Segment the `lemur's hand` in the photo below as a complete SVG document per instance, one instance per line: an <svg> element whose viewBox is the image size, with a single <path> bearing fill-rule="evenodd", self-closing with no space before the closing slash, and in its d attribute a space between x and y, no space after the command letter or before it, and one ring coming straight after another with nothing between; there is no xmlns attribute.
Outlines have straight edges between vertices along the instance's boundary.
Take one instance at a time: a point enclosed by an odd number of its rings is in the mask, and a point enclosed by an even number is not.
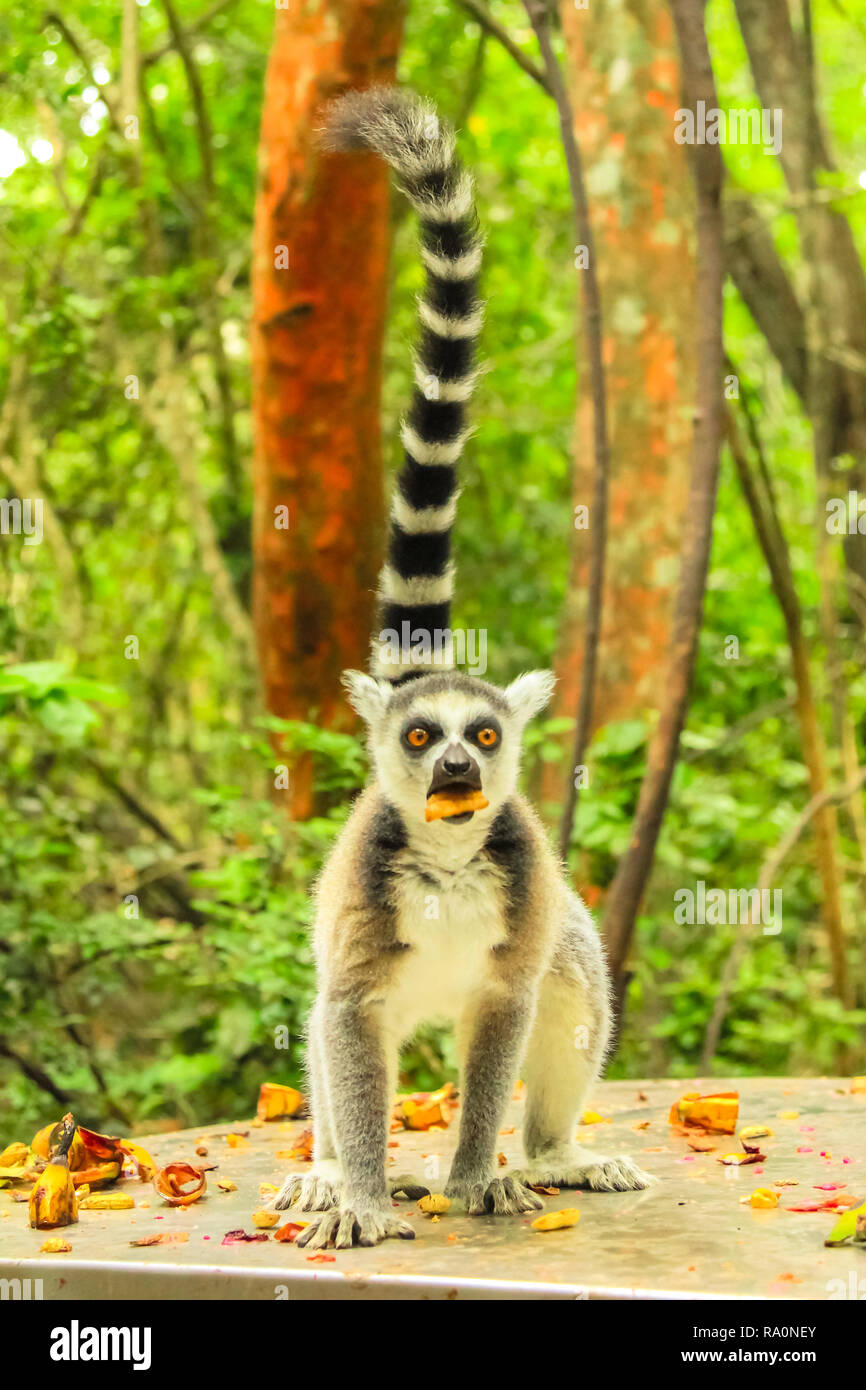
<svg viewBox="0 0 866 1390"><path fill-rule="evenodd" d="M445 1195L465 1202L468 1214L520 1215L530 1211L541 1210L544 1204L536 1194L512 1176L490 1178L479 1181L450 1179L445 1189Z"/></svg>
<svg viewBox="0 0 866 1390"><path fill-rule="evenodd" d="M354 1246L373 1246L390 1237L415 1239L415 1231L409 1223L398 1216L393 1211L382 1208L365 1208L356 1202L328 1212L315 1220L297 1237L296 1244L315 1250L327 1248L345 1249Z"/></svg>

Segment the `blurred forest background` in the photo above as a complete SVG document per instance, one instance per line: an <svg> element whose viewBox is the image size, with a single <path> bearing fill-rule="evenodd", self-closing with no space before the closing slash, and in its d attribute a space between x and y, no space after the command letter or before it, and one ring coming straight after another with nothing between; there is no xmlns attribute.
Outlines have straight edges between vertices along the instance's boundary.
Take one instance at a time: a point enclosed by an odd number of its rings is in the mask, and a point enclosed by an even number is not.
<svg viewBox="0 0 866 1390"><path fill-rule="evenodd" d="M44 499L44 541L0 535L0 1078L5 1138L24 1136L71 1104L95 1128L187 1125L248 1112L261 1080L297 1081L311 983L308 889L365 775L365 754L336 685L340 667L364 665L388 479L399 462L399 418L408 400L418 267L414 222L373 161L319 156L314 130L323 100L343 87L392 77L430 96L459 128L487 237L485 359L457 531L457 625L488 631L490 679L554 663L560 676L556 707L531 730L525 777L555 836L567 785L586 611L588 532L574 523L592 491L591 423L572 205L560 131L524 5L433 0L222 0L81 0L47 11L11 0L0 19L0 497ZM725 443L694 689L652 874L629 946L626 1011L612 1076L823 1072L864 1063L866 823L861 765L866 747L866 535L828 531L826 498L866 495L866 128L863 121L866 23L854 0L710 0L706 26L721 108L784 109L781 154L751 142L725 145ZM563 0L554 40L576 111L603 304L611 462L607 576L593 738L568 856L575 881L603 923L607 891L626 847L666 680L670 611L690 522L686 504L696 369L694 192L687 150L672 138L683 83L668 0ZM673 893L688 887L752 888L763 876L784 892L782 931L675 923ZM453 1064L449 1038L431 1028L407 1052L404 1081L439 1084ZM289 506L289 531L273 527L278 504Z"/></svg>

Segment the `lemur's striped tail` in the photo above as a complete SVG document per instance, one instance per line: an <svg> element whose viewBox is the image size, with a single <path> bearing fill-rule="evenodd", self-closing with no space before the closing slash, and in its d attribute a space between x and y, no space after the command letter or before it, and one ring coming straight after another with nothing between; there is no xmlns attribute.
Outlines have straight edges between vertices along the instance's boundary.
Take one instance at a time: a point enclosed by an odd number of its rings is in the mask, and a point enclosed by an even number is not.
<svg viewBox="0 0 866 1390"><path fill-rule="evenodd" d="M398 477L391 510L388 557L380 575L378 628L373 641L372 674L399 680L451 664L450 615L453 581L450 547L457 500L457 464L467 437L466 406L476 381L475 351L482 320L482 305L477 293L482 248L475 215L472 179L455 156L455 133L439 120L432 105L394 88L382 87L341 97L330 109L326 134L327 147L338 150L369 149L379 154L398 172L401 187L420 217L421 253L428 280L419 304L420 334L415 361L415 384L410 412L401 429L406 458Z"/></svg>

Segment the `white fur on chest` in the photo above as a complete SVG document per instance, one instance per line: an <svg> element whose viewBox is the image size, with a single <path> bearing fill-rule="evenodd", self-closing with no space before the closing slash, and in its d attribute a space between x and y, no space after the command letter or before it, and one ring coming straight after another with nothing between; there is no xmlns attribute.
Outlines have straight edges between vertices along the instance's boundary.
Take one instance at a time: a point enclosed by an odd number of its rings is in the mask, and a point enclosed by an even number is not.
<svg viewBox="0 0 866 1390"><path fill-rule="evenodd" d="M389 1028L403 1040L424 1020L457 1020L493 980L493 948L506 939L504 886L501 871L487 860L478 860L453 873L422 871L411 863L402 868L395 883L397 906L397 936L408 948L398 960L384 1010Z"/></svg>

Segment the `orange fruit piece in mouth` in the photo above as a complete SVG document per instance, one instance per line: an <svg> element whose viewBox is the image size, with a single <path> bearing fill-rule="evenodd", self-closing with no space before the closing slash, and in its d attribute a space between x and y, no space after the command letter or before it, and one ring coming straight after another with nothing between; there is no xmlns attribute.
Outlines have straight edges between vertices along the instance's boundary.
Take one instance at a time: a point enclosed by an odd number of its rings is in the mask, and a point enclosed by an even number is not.
<svg viewBox="0 0 866 1390"><path fill-rule="evenodd" d="M427 800L425 811L425 820L429 823L440 819L485 809L489 804L489 800L479 791L469 791L463 794L433 793Z"/></svg>

